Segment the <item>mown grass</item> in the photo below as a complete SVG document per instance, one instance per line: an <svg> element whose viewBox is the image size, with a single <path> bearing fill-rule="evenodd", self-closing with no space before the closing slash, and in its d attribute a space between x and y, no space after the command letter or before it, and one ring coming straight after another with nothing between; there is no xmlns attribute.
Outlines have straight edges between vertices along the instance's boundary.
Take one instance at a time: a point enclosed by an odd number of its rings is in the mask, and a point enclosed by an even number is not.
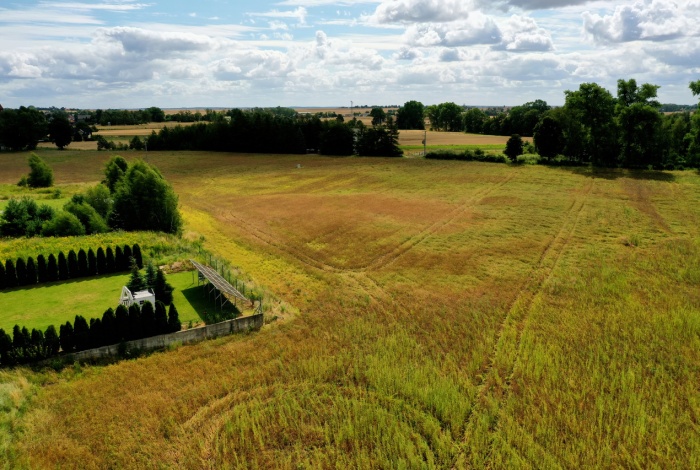
<svg viewBox="0 0 700 470"><path fill-rule="evenodd" d="M148 155L174 184L185 214L187 238L197 240L297 309L254 335L219 339L104 367L71 367L38 380L34 373L21 369L3 378L9 388L30 382L31 399L2 438L13 468L204 467L282 468L355 467L422 468L697 467L700 366L700 176L691 172L658 173L518 166L411 159L335 158L162 152ZM101 156L81 152L86 181L99 172ZM54 170L81 182L68 158Z"/></svg>
<svg viewBox="0 0 700 470"><path fill-rule="evenodd" d="M117 307L123 286L128 282L129 273L123 273L58 282L41 284L31 288L27 287L0 291L0 303L3 307L0 313L0 327L11 332L13 325L26 326L30 331L33 327L44 331L50 324L57 327L67 321L72 323L76 315L81 315L87 319L101 317L105 310ZM191 271L167 275L167 281L175 288L173 300L178 310L181 322L185 324L202 322L201 314L208 308L212 309L214 305L198 289L196 275L193 279Z"/></svg>

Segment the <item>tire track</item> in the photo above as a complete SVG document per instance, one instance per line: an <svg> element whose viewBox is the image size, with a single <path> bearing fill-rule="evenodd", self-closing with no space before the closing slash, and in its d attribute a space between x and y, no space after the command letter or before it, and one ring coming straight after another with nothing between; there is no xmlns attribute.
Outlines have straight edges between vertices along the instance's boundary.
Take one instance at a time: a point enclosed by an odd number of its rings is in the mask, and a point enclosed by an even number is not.
<svg viewBox="0 0 700 470"><path fill-rule="evenodd" d="M440 230L451 224L477 202L508 183L514 179L516 173L512 170L509 175L497 184L478 190L457 207L453 209L444 217L436 221L401 243L388 251L379 255L368 263L345 268L341 268L315 259L310 256L293 249L276 241L272 235L260 229L239 216L233 211L219 211L225 220L233 222L244 229L255 238L299 260L303 263L317 269L328 272L341 273L353 272L358 273L377 270L389 265L396 261L422 242L434 235Z"/></svg>
<svg viewBox="0 0 700 470"><path fill-rule="evenodd" d="M522 351L522 334L527 325L534 302L552 276L580 221L587 200L595 181L591 179L583 190L583 194L575 198L568 210L561 228L545 247L535 265L527 277L530 280L524 283L500 325L493 351L488 360L488 364L479 384L475 400L467 422L463 450L471 459L473 464L486 464L489 459L494 436L499 427L501 406L507 399L511 391L511 382ZM471 444L471 451L467 448Z"/></svg>

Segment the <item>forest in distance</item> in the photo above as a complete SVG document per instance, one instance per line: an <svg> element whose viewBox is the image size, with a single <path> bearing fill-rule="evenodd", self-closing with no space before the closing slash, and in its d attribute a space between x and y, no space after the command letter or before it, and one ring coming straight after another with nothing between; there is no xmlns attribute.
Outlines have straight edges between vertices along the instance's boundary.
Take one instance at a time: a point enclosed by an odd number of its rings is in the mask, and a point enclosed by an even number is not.
<svg viewBox="0 0 700 470"><path fill-rule="evenodd" d="M139 150L192 150L292 154L315 152L327 155L400 156L397 140L400 130L429 128L438 131L498 135L533 136L534 150L545 163L667 170L700 167L700 113L687 111L663 112L657 97L658 85L620 79L618 83L616 95L595 83L582 83L577 91L565 91L565 105L551 108L545 101L537 100L494 113L477 108L447 103L426 106L416 100L408 101L396 111L373 106L368 114L372 119L370 126L354 117L348 120L336 113L301 114L290 108L260 108L219 111L209 110L193 119L194 125L163 128L142 139L135 137L127 148ZM6 109L0 113L0 147L15 151L33 149L41 139L49 139L62 149L74 139L90 138L98 123L125 124L173 120L157 106L138 111L116 110L79 111L80 122L71 123L65 110L40 111L29 106L16 110ZM98 136L98 148L114 150L114 144ZM693 95L700 95L700 80L689 84ZM682 109L678 106L665 105L666 109ZM181 118L189 113L177 113L175 119Z"/></svg>

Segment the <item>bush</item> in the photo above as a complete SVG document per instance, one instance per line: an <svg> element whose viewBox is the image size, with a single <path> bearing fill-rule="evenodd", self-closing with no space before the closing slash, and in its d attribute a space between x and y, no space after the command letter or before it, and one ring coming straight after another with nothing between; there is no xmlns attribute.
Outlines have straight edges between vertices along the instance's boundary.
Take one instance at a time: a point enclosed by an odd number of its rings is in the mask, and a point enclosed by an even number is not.
<svg viewBox="0 0 700 470"><path fill-rule="evenodd" d="M27 178L27 182L30 187L38 188L43 187L49 187L53 185L53 174L51 168L36 154L32 153L28 160L30 168L30 172Z"/></svg>
<svg viewBox="0 0 700 470"><path fill-rule="evenodd" d="M536 165L541 162L539 161L541 160L540 156L536 154L527 153L525 154L520 155L516 158L516 162L520 164Z"/></svg>
<svg viewBox="0 0 700 470"><path fill-rule="evenodd" d="M50 220L54 217L55 211L48 206L44 205L39 206L34 200L28 197L20 199L13 198L9 200L0 218L0 232L5 236L17 237L24 236L30 237L39 234L42 228L43 223Z"/></svg>
<svg viewBox="0 0 700 470"><path fill-rule="evenodd" d="M77 217L73 214L64 211L60 211L55 218L44 223L41 231L42 235L59 237L66 236L77 236L85 234L85 228Z"/></svg>
<svg viewBox="0 0 700 470"><path fill-rule="evenodd" d="M457 152L445 150L439 150L428 152L425 156L426 159L452 160L469 161L475 161L497 163L507 163L508 161L504 155L500 154L487 154L480 149L474 149L476 150L467 149L462 152Z"/></svg>

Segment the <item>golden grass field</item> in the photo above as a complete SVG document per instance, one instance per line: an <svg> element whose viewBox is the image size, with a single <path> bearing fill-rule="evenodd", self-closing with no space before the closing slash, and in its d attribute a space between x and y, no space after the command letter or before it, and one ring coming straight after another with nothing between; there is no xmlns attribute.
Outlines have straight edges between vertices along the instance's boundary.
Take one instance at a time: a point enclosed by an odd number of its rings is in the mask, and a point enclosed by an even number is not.
<svg viewBox="0 0 700 470"><path fill-rule="evenodd" d="M147 154L178 191L189 237L204 237L204 246L251 275L255 281L288 303L291 314L253 334L210 341L107 366L72 366L58 372L21 369L0 372L0 447L10 468L700 468L700 176L694 172L663 173L569 169L413 159L343 158L164 152ZM41 150L60 184L97 182L108 153ZM26 154L0 154L0 184L16 182L25 171Z"/></svg>

